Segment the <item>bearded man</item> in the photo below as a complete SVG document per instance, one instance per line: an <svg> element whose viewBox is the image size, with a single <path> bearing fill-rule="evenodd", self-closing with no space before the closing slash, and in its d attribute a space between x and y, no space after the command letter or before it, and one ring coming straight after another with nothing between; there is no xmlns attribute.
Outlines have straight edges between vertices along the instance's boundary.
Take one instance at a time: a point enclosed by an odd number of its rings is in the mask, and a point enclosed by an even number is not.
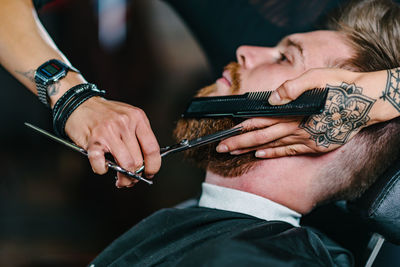
<svg viewBox="0 0 400 267"><path fill-rule="evenodd" d="M300 216L309 212L316 206L334 200L355 198L365 191L398 155L400 124L399 119L383 124L377 124L363 130L347 143L334 151L322 155L286 157L274 159L256 159L253 154L234 155L217 153L214 144L186 152L188 157L206 170L205 181L198 205L190 208L162 210L145 219L113 243L95 259L91 266L151 266L155 265L168 266L288 266L352 266L353 262L351 254L322 234L299 225ZM399 31L400 8L391 1L360 1L345 11L332 30L294 34L285 38L275 47L254 47L242 46L237 51L237 63L230 63L214 85L201 90L198 94L207 96L237 94L251 91L270 90L312 68L336 66L354 70L367 66L376 70L388 68L388 63L398 62L395 51L400 51L399 41L370 38L379 34ZM355 84L343 83L339 86L326 86L330 89L324 113L301 119L301 129L313 133L317 142L330 142L325 136L318 136L317 125L329 121L341 125L340 132L333 135L338 139L347 137L369 120L368 113L379 100L379 96L367 96L363 94L363 89ZM229 119L180 120L175 131L177 139L192 138L233 127L236 123ZM387 51L382 54L375 51Z"/></svg>

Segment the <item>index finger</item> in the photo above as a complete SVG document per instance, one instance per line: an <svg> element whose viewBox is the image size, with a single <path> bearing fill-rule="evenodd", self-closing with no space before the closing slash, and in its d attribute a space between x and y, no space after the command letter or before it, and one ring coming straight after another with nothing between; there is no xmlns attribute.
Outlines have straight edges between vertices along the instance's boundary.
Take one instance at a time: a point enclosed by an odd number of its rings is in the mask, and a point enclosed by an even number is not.
<svg viewBox="0 0 400 267"><path fill-rule="evenodd" d="M140 121L136 129L136 135L141 147L145 166L145 173L147 177L151 177L158 172L161 166L161 161L160 148L158 144L157 140L154 134L151 129L150 124L146 118L144 121Z"/></svg>
<svg viewBox="0 0 400 267"><path fill-rule="evenodd" d="M250 148L268 143L286 136L290 134L295 132L298 128L298 124L295 120L290 121L289 122L287 118L287 122L283 122L275 123L270 125L266 125L261 129L253 130L246 133L223 140L216 148L217 152L223 153L230 152L237 150L245 149Z"/></svg>

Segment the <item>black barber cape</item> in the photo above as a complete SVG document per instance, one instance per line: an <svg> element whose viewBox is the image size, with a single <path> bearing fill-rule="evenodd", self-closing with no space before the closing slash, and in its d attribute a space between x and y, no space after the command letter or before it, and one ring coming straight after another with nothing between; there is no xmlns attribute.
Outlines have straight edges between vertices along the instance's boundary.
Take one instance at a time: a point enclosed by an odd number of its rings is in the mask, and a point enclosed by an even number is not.
<svg viewBox="0 0 400 267"><path fill-rule="evenodd" d="M285 222L277 221L267 221L250 216L244 214L208 208L195 207L183 209L164 209L143 220L115 241L98 256L89 266L93 267L108 266L275 266L353 266L352 257L348 251L335 244L326 237L307 228L293 226Z"/></svg>

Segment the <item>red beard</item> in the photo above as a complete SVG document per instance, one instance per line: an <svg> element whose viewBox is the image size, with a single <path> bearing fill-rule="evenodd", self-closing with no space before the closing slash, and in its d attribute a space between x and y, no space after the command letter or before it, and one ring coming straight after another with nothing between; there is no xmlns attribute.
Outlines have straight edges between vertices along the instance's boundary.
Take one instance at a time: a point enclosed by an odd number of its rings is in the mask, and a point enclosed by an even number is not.
<svg viewBox="0 0 400 267"><path fill-rule="evenodd" d="M233 156L228 153L217 153L216 148L218 142L215 143L188 150L184 152L185 157L190 160L195 162L199 167L225 177L236 177L245 173L251 168L252 168L259 159L255 158L254 153L245 153L247 154ZM218 131L229 129L235 126L237 124L231 118L223 118L221 119L183 119L179 120L174 131L174 136L178 142L183 139L192 139L217 132ZM240 85L240 78L237 69L239 68L239 64L235 63L231 63L224 68L230 71L232 79L232 83L231 90L232 94L238 92ZM200 90L196 96L208 96L216 91L216 85L214 84Z"/></svg>

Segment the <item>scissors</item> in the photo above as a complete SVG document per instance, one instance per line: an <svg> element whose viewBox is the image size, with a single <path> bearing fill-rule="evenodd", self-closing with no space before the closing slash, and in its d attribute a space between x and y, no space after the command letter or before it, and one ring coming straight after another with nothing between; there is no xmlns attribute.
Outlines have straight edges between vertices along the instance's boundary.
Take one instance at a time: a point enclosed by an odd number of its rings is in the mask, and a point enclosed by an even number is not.
<svg viewBox="0 0 400 267"><path fill-rule="evenodd" d="M244 127L237 127L217 132L213 134L208 135L190 140L184 139L175 145L169 146L164 147L160 149L161 157L164 157L170 154L179 152L196 147L208 144L230 137L241 133L243 128ZM78 146L73 143L58 137L41 128L26 122L24 124L28 127L44 135L49 138L75 150L88 157L88 152L82 148ZM110 168L131 178L141 181L143 181L151 185L154 182L141 176L140 173L144 171L145 166L143 165L137 170L134 172L129 171L123 168L114 162L106 159L106 165Z"/></svg>

